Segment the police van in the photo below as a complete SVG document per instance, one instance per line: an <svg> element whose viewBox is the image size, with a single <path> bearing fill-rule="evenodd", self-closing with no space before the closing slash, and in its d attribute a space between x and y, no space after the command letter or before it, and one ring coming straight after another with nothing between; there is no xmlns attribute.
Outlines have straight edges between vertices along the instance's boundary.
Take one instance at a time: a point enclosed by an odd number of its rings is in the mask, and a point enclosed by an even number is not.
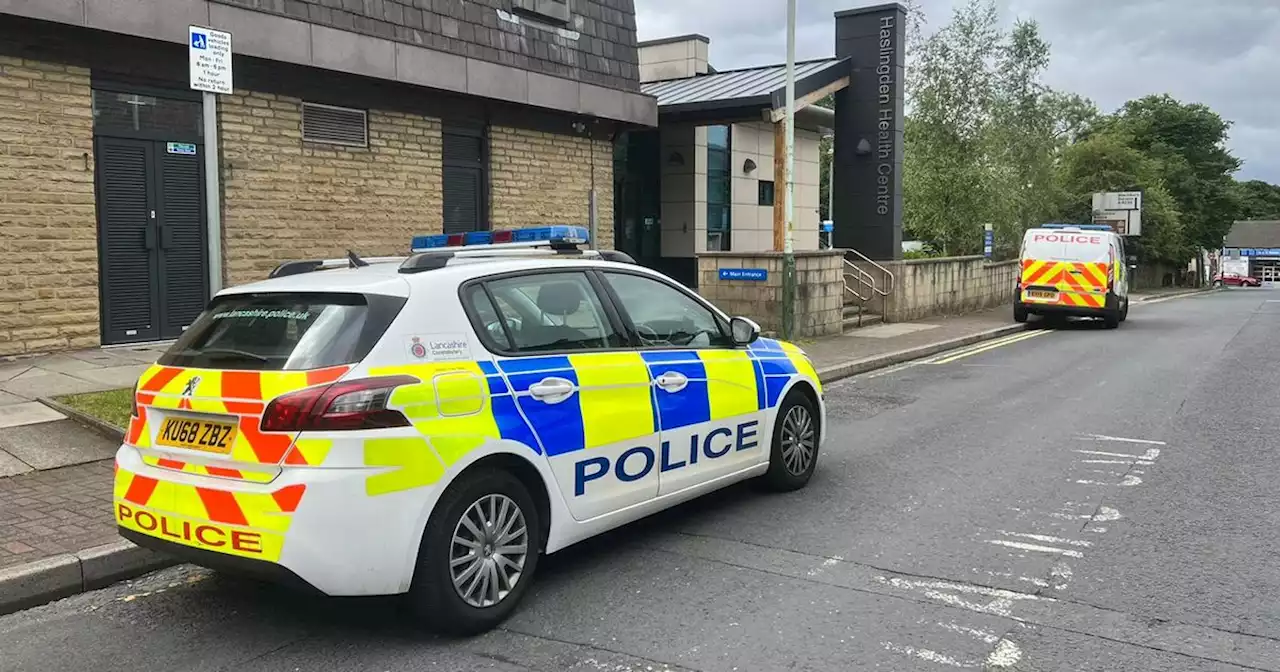
<svg viewBox="0 0 1280 672"><path fill-rule="evenodd" d="M1046 224L1025 232L1020 254L1020 272L1014 296L1014 320L1025 323L1030 315L1091 317L1102 319L1107 328L1115 328L1127 318L1129 308L1128 275L1124 240L1106 225L1086 225Z"/></svg>
<svg viewBox="0 0 1280 672"><path fill-rule="evenodd" d="M620 254L587 250L585 228L555 227L418 237L405 258L310 260L281 264L266 281L226 289L137 382L132 418L116 459L114 510L123 537L201 565L292 582L334 596L403 594L431 627L456 633L476 633L494 627L510 614L532 582L539 556L747 478L784 492L801 488L811 479L825 431L823 391L811 360L795 345L762 337L752 320L727 316L693 292Z"/></svg>

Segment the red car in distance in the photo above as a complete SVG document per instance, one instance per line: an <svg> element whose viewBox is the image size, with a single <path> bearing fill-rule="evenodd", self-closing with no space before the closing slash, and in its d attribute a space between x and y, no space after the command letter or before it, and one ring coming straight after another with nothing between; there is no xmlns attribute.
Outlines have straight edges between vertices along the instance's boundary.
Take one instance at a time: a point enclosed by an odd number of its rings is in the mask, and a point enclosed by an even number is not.
<svg viewBox="0 0 1280 672"><path fill-rule="evenodd" d="M1260 287L1262 283L1259 279L1250 276L1233 273L1228 273L1216 275L1211 283L1215 286L1219 286L1224 285L1229 286L1252 287Z"/></svg>

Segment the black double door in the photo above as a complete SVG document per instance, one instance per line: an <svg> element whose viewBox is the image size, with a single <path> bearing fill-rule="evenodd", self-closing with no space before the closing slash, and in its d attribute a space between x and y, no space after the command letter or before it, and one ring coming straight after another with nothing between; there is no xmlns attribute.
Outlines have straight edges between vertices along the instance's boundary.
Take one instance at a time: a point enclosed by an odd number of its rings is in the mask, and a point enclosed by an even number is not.
<svg viewBox="0 0 1280 672"><path fill-rule="evenodd" d="M101 296L102 338L104 345L176 338L199 314L208 301L208 267L203 146L199 144L99 136L95 140Z"/></svg>

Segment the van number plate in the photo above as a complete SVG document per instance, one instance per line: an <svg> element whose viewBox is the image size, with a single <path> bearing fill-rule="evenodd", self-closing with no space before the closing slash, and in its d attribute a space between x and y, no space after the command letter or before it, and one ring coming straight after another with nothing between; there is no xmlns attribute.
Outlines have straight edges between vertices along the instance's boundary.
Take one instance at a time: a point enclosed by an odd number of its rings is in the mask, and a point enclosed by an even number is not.
<svg viewBox="0 0 1280 672"><path fill-rule="evenodd" d="M224 454L230 452L237 428L234 424L204 420L171 417L166 419L161 427L157 443L162 446L195 450Z"/></svg>
<svg viewBox="0 0 1280 672"><path fill-rule="evenodd" d="M1028 298L1037 300L1054 301L1058 300L1059 296L1058 292L1054 291L1040 290L1027 290L1026 294Z"/></svg>

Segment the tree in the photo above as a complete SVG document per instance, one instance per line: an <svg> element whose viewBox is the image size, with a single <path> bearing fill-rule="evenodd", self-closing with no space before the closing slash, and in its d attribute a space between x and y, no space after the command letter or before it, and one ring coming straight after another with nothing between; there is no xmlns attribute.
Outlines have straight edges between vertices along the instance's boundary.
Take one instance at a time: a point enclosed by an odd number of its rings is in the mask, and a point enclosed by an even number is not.
<svg viewBox="0 0 1280 672"><path fill-rule="evenodd" d="M1160 163L1169 192L1177 202L1188 241L1197 249L1218 249L1236 217L1239 203L1233 175L1242 164L1225 146L1231 124L1205 105L1182 103L1166 94L1148 96L1126 103L1106 126L1126 137L1131 146Z"/></svg>
<svg viewBox="0 0 1280 672"><path fill-rule="evenodd" d="M1252 180L1243 182L1237 182L1233 186L1237 218L1247 220L1280 220L1280 187L1260 180Z"/></svg>
<svg viewBox="0 0 1280 672"><path fill-rule="evenodd" d="M1066 147L1062 154L1057 173L1060 188L1065 197L1058 219L1069 222L1088 222L1092 220L1091 195L1099 191L1143 191L1142 236L1133 240L1133 252L1144 262L1184 264L1196 251L1186 235L1177 202L1163 181L1164 167L1161 162L1148 156L1132 146L1132 139L1115 132L1092 134L1086 139Z"/></svg>

